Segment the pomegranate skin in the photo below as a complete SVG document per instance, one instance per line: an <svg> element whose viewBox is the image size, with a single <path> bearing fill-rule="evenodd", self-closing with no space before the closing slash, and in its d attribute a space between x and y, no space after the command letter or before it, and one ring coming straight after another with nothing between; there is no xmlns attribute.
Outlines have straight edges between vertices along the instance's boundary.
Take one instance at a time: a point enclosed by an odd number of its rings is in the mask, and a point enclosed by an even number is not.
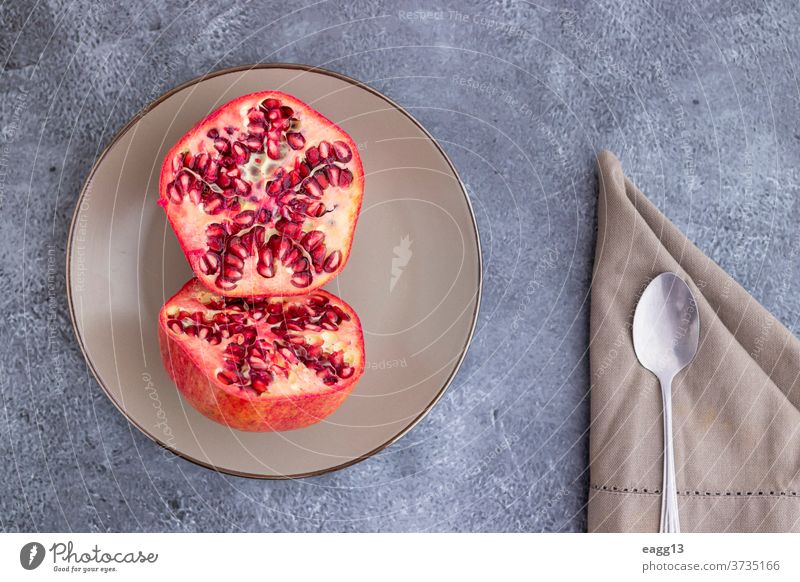
<svg viewBox="0 0 800 582"><path fill-rule="evenodd" d="M197 355L167 329L165 309L170 304L169 300L162 310L159 319L159 341L164 367L185 399L198 411L211 420L241 431L258 432L287 431L306 427L321 421L335 411L351 393L364 371L363 344L363 334L357 315L348 307L347 313L353 320L355 329L353 333L362 351L361 356L351 377L333 386L314 386L313 390L291 395L274 395L267 392L256 394L234 385L227 385L205 373L202 366L196 359ZM183 293L191 286L200 287L193 278L175 297ZM317 294L326 292L317 289Z"/></svg>
<svg viewBox="0 0 800 582"><path fill-rule="evenodd" d="M197 123L166 154L160 176L160 204L196 277L210 290L228 297L264 297L303 295L323 286L339 274L347 263L364 194L364 171L357 145L344 130L295 97L278 91L264 91L239 97L225 104ZM246 150L244 162L236 162L229 142L243 151L250 129L247 112L253 110L263 113L259 105L271 101L278 102L301 122L302 142L288 139L299 134L289 129L280 130L280 147L274 159L268 154L269 138L261 137L260 150ZM270 184L284 182L301 167L312 174L269 194ZM313 248L303 249L303 238L313 232L322 233L322 241ZM228 149L224 153L216 151L210 132L219 132ZM276 245L282 236L295 251L277 254ZM221 163L228 163L230 170L240 171L237 178L222 178L227 171ZM213 172L216 182L198 164L208 169L212 161L217 167ZM236 194L235 184L243 180L246 193ZM323 143L329 156L320 161L319 149ZM189 181L177 191L181 175ZM236 130L229 136L223 129L232 125ZM222 235L209 234L209 229L221 229ZM319 161L310 164L309 156ZM248 243L240 240L249 235ZM336 155L343 150L346 157Z"/></svg>

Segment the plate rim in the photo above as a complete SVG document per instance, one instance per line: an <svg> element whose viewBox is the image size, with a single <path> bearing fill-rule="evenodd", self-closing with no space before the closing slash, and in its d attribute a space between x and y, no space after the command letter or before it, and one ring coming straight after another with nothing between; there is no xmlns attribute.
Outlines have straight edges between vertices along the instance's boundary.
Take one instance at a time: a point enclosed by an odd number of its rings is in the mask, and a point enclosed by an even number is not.
<svg viewBox="0 0 800 582"><path fill-rule="evenodd" d="M170 453L194 464L221 474L260 480L292 480L319 476L339 471L363 461L381 452L402 438L424 419L443 396L454 380L464 361L475 334L482 299L483 271L483 260L480 233L472 204L464 183L446 152L424 126L403 107L379 91L364 83L341 73L312 65L276 62L234 66L209 72L179 84L154 99L129 119L102 150L88 172L76 201L67 237L65 279L70 321L82 355L92 375L106 396L129 423L135 427L146 437ZM290 69L327 75L361 88L384 100L414 123L432 143L445 160L457 182L466 202L477 244L477 293L469 332L455 367L434 397L416 417L389 440L367 452L337 465L303 473L282 475L269 475L239 471L220 467L193 457L170 446L146 430L126 412L101 379L86 349L83 338L78 328L72 292L73 285L71 267L72 248L81 207L89 186L97 170L115 144L137 123L154 108L173 95L187 88L216 77L231 73L251 71L255 69Z"/></svg>

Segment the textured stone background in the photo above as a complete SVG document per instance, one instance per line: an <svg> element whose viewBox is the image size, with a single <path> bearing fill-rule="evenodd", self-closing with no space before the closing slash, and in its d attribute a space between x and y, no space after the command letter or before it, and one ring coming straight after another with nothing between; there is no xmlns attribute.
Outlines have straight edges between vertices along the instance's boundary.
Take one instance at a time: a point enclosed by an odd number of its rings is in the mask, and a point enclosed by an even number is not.
<svg viewBox="0 0 800 582"><path fill-rule="evenodd" d="M4 530L167 530L326 530L580 531L586 527L588 416L587 311L595 222L594 152L604 147L614 150L642 189L697 243L791 328L800 314L796 232L799 159L798 9L795 1L653 3L629 1L378 2L354 1L293 2L103 2L14 0L0 6L0 112L2 119L0 160L3 322L0 429L0 528ZM79 189L97 155L126 121L159 94L184 81L220 67L271 61L307 63L337 70L372 85L410 110L444 146L470 187L485 250L485 295L476 338L460 375L442 402L407 437L380 455L339 473L299 482L259 482L216 474L183 461L169 461L117 412L88 373L71 331L65 297L64 265L67 230ZM525 333L508 332L515 320Z"/></svg>

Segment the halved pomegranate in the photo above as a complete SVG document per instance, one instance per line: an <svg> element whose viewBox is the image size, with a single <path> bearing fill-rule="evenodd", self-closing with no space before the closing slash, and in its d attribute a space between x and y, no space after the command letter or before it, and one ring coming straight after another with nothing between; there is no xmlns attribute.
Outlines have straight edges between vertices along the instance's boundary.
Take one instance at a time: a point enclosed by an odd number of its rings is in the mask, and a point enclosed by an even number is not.
<svg viewBox="0 0 800 582"><path fill-rule="evenodd" d="M167 154L160 175L160 201L196 276L210 289L227 296L245 297L298 295L307 293L325 284L339 273L347 261L363 196L364 172L356 144L341 128L299 100L282 92L269 91L245 95L225 104L191 129Z"/></svg>
<svg viewBox="0 0 800 582"><path fill-rule="evenodd" d="M308 295L247 300L239 298L226 298L207 289L193 278L162 307L159 318L159 335L164 365L185 398L200 412L213 420L243 431L282 431L305 427L321 420L336 410L350 393L364 371L364 346L361 325L355 312L342 300L323 290L317 290Z"/></svg>

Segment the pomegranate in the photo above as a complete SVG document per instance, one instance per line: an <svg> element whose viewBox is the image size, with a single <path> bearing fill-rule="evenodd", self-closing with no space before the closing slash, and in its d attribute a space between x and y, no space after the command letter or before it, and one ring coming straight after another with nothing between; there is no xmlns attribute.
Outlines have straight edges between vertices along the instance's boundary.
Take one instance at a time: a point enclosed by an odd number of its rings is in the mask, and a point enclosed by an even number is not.
<svg viewBox="0 0 800 582"><path fill-rule="evenodd" d="M209 291L194 277L162 307L159 318L159 335L164 365L185 398L200 412L211 419L237 429L247 431L282 431L300 428L316 423L336 410L350 393L364 371L364 346L361 325L355 312L342 300L323 290L317 290L308 295L251 299L227 298Z"/></svg>
<svg viewBox="0 0 800 582"><path fill-rule="evenodd" d="M309 293L335 277L347 262L363 196L364 172L356 144L342 129L298 99L275 90L244 95L224 105L193 127L167 154L161 170L159 203L163 206L196 277L211 290L232 297L289 296Z"/></svg>

